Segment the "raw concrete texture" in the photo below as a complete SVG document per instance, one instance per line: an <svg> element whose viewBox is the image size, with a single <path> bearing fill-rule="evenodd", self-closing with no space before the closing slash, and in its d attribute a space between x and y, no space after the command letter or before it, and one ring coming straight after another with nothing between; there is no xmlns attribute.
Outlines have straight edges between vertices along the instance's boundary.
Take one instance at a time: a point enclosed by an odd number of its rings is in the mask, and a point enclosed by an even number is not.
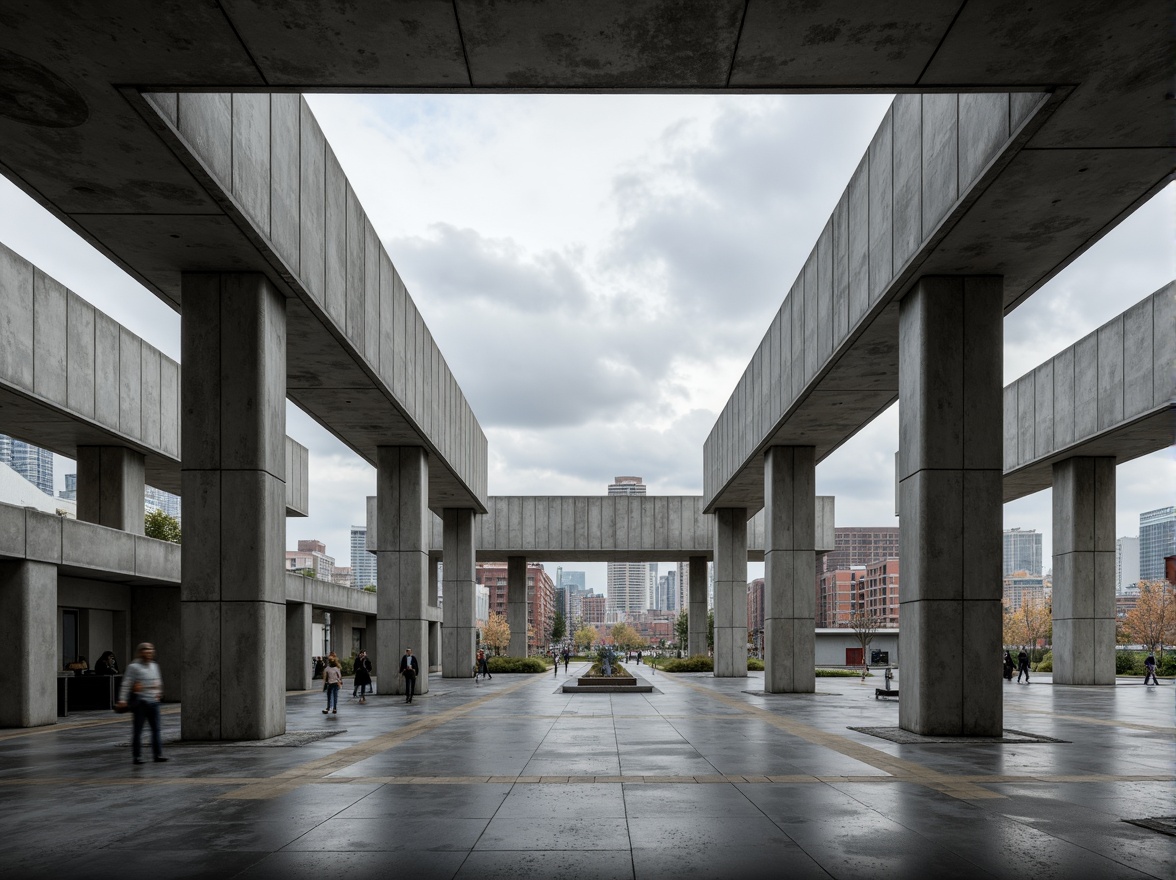
<svg viewBox="0 0 1176 880"><path fill-rule="evenodd" d="M285 302L264 275L186 275L184 292L182 401L186 417L182 425L183 473L185 493L182 596L183 685L186 707L183 736L193 739L262 739L284 732L285 644L285 577L284 570L285 512ZM240 669L248 669L237 698L226 695L228 683L240 678Z"/></svg>
<svg viewBox="0 0 1176 880"><path fill-rule="evenodd" d="M1063 684L1088 685L1113 685L1115 676L1115 470L1116 460L1112 458L1075 457L1063 460L1053 466L1053 554L1054 588L1052 601L1054 681Z"/></svg>
<svg viewBox="0 0 1176 880"><path fill-rule="evenodd" d="M476 512L467 508L448 508L444 513L443 589L444 635L442 643L442 668L444 678L472 678L476 637L474 518Z"/></svg>
<svg viewBox="0 0 1176 880"><path fill-rule="evenodd" d="M145 457L136 450L123 446L86 446L77 448L77 518L81 520L140 535L144 534Z"/></svg>
<svg viewBox="0 0 1176 880"><path fill-rule="evenodd" d="M923 278L901 304L901 391L899 472L903 574L900 585L900 602L904 633L900 669L902 680L899 720L904 729L929 735L1001 735L1000 680L983 674L990 656L998 656L1000 646L1001 400L1001 280L997 278L940 278Z"/></svg>
<svg viewBox="0 0 1176 880"><path fill-rule="evenodd" d="M743 507L717 510L714 516L715 539L714 588L714 677L747 677L747 641L746 599L747 569L746 542L747 511Z"/></svg>
<svg viewBox="0 0 1176 880"><path fill-rule="evenodd" d="M8 696L0 704L0 727L29 727L55 723L56 718L56 673L60 651L57 635L57 567L51 564L29 561L2 561L0 565L0 641L11 654L10 661L12 672Z"/></svg>
<svg viewBox="0 0 1176 880"><path fill-rule="evenodd" d="M507 621L511 635L508 656L515 657L527 657L527 611L526 558L522 556L510 556L507 560Z"/></svg>

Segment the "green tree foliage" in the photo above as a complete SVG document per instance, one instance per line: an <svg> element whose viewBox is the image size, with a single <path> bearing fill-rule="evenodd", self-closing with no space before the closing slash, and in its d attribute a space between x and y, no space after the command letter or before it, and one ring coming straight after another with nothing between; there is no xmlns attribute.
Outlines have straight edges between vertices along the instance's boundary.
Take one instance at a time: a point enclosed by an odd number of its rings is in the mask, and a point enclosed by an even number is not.
<svg viewBox="0 0 1176 880"><path fill-rule="evenodd" d="M714 611L712 609L708 611L707 622L707 645L709 649L713 651L714 647Z"/></svg>
<svg viewBox="0 0 1176 880"><path fill-rule="evenodd" d="M626 623L621 622L614 625L611 629L610 634L617 649L625 651L638 649L644 646L644 641L633 627Z"/></svg>
<svg viewBox="0 0 1176 880"><path fill-rule="evenodd" d="M562 611L556 610L552 624L551 631L551 640L554 642L561 642L567 634L567 622Z"/></svg>
<svg viewBox="0 0 1176 880"><path fill-rule="evenodd" d="M363 587L363 591L372 592L372 593L376 592L376 585L369 584Z"/></svg>
<svg viewBox="0 0 1176 880"><path fill-rule="evenodd" d="M145 514L145 536L152 538L178 544L181 543L181 530L179 522L173 517L161 510L155 509Z"/></svg>
<svg viewBox="0 0 1176 880"><path fill-rule="evenodd" d="M682 648L686 647L688 643L689 633L689 618L687 610L681 610L674 623L675 635L678 646Z"/></svg>

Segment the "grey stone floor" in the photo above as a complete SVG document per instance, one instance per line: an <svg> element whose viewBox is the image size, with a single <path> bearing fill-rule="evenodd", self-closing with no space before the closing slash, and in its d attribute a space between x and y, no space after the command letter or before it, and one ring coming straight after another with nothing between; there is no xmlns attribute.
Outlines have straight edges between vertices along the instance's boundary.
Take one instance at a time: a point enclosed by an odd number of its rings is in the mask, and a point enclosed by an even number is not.
<svg viewBox="0 0 1176 880"><path fill-rule="evenodd" d="M897 726L897 703L873 700L875 680L819 679L817 695L761 696L762 672L743 680L656 674L652 695L562 694L551 676L497 676L489 683L435 679L433 692L408 706L394 696L342 703L338 716L323 716L319 693L288 695L288 730L341 733L297 747L247 747L167 743L168 763L131 767L127 719L105 714L74 716L51 728L0 731L0 875L7 877L271 878L400 876L416 878L759 878L1016 877L1021 878L1176 877L1176 838L1125 823L1122 819L1176 815L1175 687L1168 680L1156 689L1123 678L1115 688L1054 687L1047 676L1005 687L1005 726L1069 742L1018 744L895 744L848 728ZM165 717L165 739L178 739L179 716L173 707Z"/></svg>

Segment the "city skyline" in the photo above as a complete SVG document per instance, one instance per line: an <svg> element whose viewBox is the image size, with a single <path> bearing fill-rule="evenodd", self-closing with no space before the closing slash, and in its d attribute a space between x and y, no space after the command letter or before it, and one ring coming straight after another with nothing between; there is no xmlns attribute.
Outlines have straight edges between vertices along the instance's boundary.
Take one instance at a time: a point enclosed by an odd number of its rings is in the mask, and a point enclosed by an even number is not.
<svg viewBox="0 0 1176 880"><path fill-rule="evenodd" d="M594 494L617 473L640 473L658 494L701 494L701 445L891 100L888 96L311 96L309 101L490 440L490 494ZM1176 188L1169 185L1005 318L1005 380L1010 382L1174 278ZM0 240L172 357L179 357L178 316L7 181L0 182ZM288 545L311 534L333 547L345 546L375 487L374 470L291 404L286 432L311 450L310 518L288 520ZM817 492L837 496L837 525L894 526L893 457L899 439L894 405L817 467ZM1176 464L1170 450L1118 467L1117 535L1136 534L1139 513L1169 505ZM1051 567L1051 495L1043 491L1005 506L1004 528L1037 529L1043 536L1043 568ZM582 563L590 588L605 590L605 563ZM752 563L748 580L762 574L762 565Z"/></svg>

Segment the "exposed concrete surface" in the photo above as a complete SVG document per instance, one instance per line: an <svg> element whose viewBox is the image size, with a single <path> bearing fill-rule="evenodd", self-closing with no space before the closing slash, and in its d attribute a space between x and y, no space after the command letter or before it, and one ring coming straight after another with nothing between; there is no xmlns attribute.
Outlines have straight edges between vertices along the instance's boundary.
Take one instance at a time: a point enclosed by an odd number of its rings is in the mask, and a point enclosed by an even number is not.
<svg viewBox="0 0 1176 880"><path fill-rule="evenodd" d="M489 496L486 514L474 518L475 555L478 561L504 561L519 555L535 560L558 562L618 561L686 561L695 557L714 558L713 515L702 513L702 496ZM816 496L814 522L818 554L834 550L834 496ZM747 521L748 561L763 561L765 542L764 518L762 512ZM431 517L429 553L437 559L442 556L443 524L438 516ZM373 551L378 529L375 496L367 497L367 548Z"/></svg>
<svg viewBox="0 0 1176 880"><path fill-rule="evenodd" d="M9 653L10 678L8 691L0 706L0 727L27 727L54 723L56 717L56 672L58 664L50 659L60 655L57 633L57 568L49 563L24 560L0 562L0 642Z"/></svg>
<svg viewBox="0 0 1176 880"><path fill-rule="evenodd" d="M79 462L79 510L83 517L103 522L102 505L133 508L133 503L99 488L101 468L87 460L83 448L125 449L142 457L138 509L142 510L142 482L176 494L181 492L179 456L181 421L179 364L116 322L4 245L0 247L0 430ZM303 516L308 513L307 449L286 437L286 515ZM91 499L95 505L92 517L85 511ZM141 512L136 532L143 532ZM128 530L135 531L132 520L127 518ZM99 485L91 485L91 476L99 479Z"/></svg>
<svg viewBox="0 0 1176 880"><path fill-rule="evenodd" d="M1071 457L1113 457L1118 464L1170 447L1176 439L1176 282L1172 282L1004 388L1004 500L1008 502L1051 486L1055 465Z"/></svg>

